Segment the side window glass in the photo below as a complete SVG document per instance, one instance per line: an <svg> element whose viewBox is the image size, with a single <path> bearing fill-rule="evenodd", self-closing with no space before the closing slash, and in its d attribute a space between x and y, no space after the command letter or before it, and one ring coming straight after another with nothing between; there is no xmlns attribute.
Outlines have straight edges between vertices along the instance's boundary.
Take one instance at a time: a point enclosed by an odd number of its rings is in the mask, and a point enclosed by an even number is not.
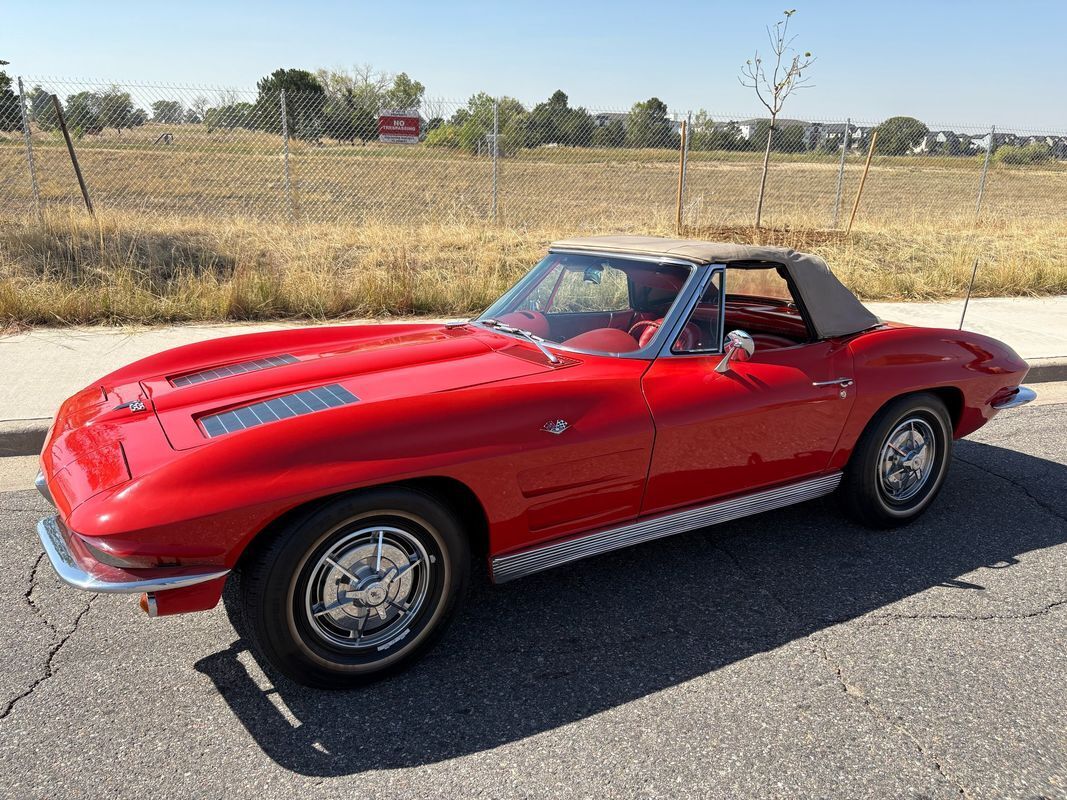
<svg viewBox="0 0 1067 800"><path fill-rule="evenodd" d="M672 353L718 353L721 349L721 310L722 294L721 289L722 271L717 271L713 275L687 321L672 346Z"/></svg>

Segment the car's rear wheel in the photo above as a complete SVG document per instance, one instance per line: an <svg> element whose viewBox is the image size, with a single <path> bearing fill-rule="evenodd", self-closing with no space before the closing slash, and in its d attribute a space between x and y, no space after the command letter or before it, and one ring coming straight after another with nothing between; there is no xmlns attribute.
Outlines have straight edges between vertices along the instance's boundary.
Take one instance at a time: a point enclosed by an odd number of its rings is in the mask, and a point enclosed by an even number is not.
<svg viewBox="0 0 1067 800"><path fill-rule="evenodd" d="M922 514L931 504L943 485L951 458L953 443L951 419L943 402L935 395L922 393L899 398L891 402L876 415L859 440L846 469L841 494L846 507L857 520L872 527L889 528L907 524Z"/></svg>
<svg viewBox="0 0 1067 800"><path fill-rule="evenodd" d="M425 653L444 630L466 588L469 571L469 546L453 513L428 495L405 488L384 488L347 496L309 513L270 535L242 565L238 597L243 634L249 636L254 651L282 673L303 684L331 688L346 688L398 672Z"/></svg>

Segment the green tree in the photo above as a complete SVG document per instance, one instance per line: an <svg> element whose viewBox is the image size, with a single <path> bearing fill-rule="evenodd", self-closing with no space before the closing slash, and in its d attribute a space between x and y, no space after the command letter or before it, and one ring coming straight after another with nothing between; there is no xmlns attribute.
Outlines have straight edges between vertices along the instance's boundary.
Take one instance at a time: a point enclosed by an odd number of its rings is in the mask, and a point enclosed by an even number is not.
<svg viewBox="0 0 1067 800"><path fill-rule="evenodd" d="M771 77L767 76L763 59L758 52L742 67L739 79L743 86L753 89L759 101L768 111L770 118L765 137L764 156L755 216L755 228L760 227L774 133L777 119L788 97L795 91L805 86L809 78L804 75L815 61L810 52L804 52L802 56L792 48L793 37L789 36L788 27L795 10L785 10L782 19L767 31L772 56Z"/></svg>
<svg viewBox="0 0 1067 800"><path fill-rule="evenodd" d="M392 110L408 110L417 111L421 105L425 89L422 83L412 79L407 74L402 72L393 79L392 84L385 92L382 101L383 107Z"/></svg>
<svg viewBox="0 0 1067 800"><path fill-rule="evenodd" d="M166 124L177 124L182 122L185 118L185 110L181 101L171 100L159 100L151 103L152 117L153 121Z"/></svg>
<svg viewBox="0 0 1067 800"><path fill-rule="evenodd" d="M10 78L4 71L0 70L0 131L12 131L20 129L22 125L22 117L19 98L12 89L12 82Z"/></svg>
<svg viewBox="0 0 1067 800"><path fill-rule="evenodd" d="M754 127L750 141L757 142L765 142L769 139L772 152L789 153L803 152L806 148L804 133L804 127L799 125L779 126L775 127L772 134L769 120L759 120Z"/></svg>
<svg viewBox="0 0 1067 800"><path fill-rule="evenodd" d="M709 119L709 114L702 108L693 117L690 132L690 149L707 151L714 150L740 151L748 149L748 141L742 136L740 128L736 122L716 123Z"/></svg>
<svg viewBox="0 0 1067 800"><path fill-rule="evenodd" d="M626 126L626 143L628 147L639 148L670 148L678 146L679 137L674 131L674 123L667 117L667 106L655 96L646 101L635 103L628 115Z"/></svg>
<svg viewBox="0 0 1067 800"><path fill-rule="evenodd" d="M43 130L49 131L58 127L58 121L51 93L44 90L40 85L33 87L28 98L32 120Z"/></svg>
<svg viewBox="0 0 1067 800"><path fill-rule="evenodd" d="M430 146L460 149L472 154L491 152L494 126L494 98L483 91L469 98L467 105L457 110L446 124L440 125L428 134L425 141ZM499 137L498 146L500 155L511 155L523 146L528 114L524 106L515 98L503 97L496 101L497 107Z"/></svg>
<svg viewBox="0 0 1067 800"><path fill-rule="evenodd" d="M256 119L255 110L251 103L244 102L229 102L216 107L205 109L203 122L207 126L209 133L219 128L229 130L240 128L251 129L255 127Z"/></svg>
<svg viewBox="0 0 1067 800"><path fill-rule="evenodd" d="M255 106L256 112L256 128L278 134L282 133L280 97L284 89L287 124L290 137L309 139L318 138L324 127L324 111L326 103L326 90L314 74L302 69L279 69L257 82L258 95Z"/></svg>
<svg viewBox="0 0 1067 800"><path fill-rule="evenodd" d="M904 116L898 116L887 119L875 128L878 134L876 145L876 153L884 155L905 155L911 152L914 147L918 146L929 132L928 127L915 118Z"/></svg>
<svg viewBox="0 0 1067 800"><path fill-rule="evenodd" d="M63 110L65 121L68 128L75 136L100 133L104 126L101 121L100 110L100 96L94 92L82 91L67 97Z"/></svg>
<svg viewBox="0 0 1067 800"><path fill-rule="evenodd" d="M97 96L99 122L102 128L112 127L120 132L125 128L132 128L137 118L131 96L115 85Z"/></svg>
<svg viewBox="0 0 1067 800"><path fill-rule="evenodd" d="M533 108L525 122L525 144L531 148L546 144L555 144L578 147L591 145L596 121L584 108L570 108L568 96L561 90L556 90L547 101L539 104Z"/></svg>
<svg viewBox="0 0 1067 800"><path fill-rule="evenodd" d="M621 120L616 119L594 128L591 139L592 143L594 147L608 148L620 148L624 146L626 141L626 132L625 127Z"/></svg>
<svg viewBox="0 0 1067 800"><path fill-rule="evenodd" d="M368 99L359 95L348 88L339 96L329 95L324 108L324 134L329 137L341 141L355 142L356 140L368 141L378 136L377 109L368 103Z"/></svg>

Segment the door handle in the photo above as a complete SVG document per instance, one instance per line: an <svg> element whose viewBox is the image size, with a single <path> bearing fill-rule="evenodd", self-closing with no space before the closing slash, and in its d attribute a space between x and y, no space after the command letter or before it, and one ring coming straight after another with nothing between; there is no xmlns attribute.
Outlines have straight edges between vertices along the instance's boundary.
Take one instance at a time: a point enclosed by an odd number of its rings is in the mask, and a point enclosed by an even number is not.
<svg viewBox="0 0 1067 800"><path fill-rule="evenodd" d="M827 386L840 386L843 388L852 385L854 382L852 378L844 377L823 381L816 381L811 384L816 387Z"/></svg>

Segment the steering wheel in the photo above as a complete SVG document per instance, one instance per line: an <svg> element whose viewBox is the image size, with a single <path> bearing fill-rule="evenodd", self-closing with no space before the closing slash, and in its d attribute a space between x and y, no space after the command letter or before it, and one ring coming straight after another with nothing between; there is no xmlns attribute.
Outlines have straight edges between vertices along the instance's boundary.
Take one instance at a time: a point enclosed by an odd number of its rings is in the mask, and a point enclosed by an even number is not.
<svg viewBox="0 0 1067 800"><path fill-rule="evenodd" d="M629 329L628 333L638 341L639 347L646 347L652 340L665 320L661 318L654 320L640 320ZM688 323L679 335L676 344L681 350L691 350L696 348L700 339L699 329L693 323Z"/></svg>
<svg viewBox="0 0 1067 800"><path fill-rule="evenodd" d="M543 313L533 310L519 310L502 315L498 318L500 322L528 331L542 337L548 337L550 333L550 326L546 317Z"/></svg>

